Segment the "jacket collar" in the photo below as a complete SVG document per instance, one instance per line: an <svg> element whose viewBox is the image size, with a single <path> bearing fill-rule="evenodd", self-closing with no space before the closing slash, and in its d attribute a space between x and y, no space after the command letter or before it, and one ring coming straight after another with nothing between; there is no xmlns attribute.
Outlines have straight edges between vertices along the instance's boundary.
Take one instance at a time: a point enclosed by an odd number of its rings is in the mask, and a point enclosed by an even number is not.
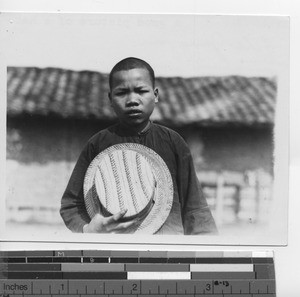
<svg viewBox="0 0 300 297"><path fill-rule="evenodd" d="M142 131L138 132L134 131L134 130L127 126L125 126L119 123L116 126L116 132L121 136L142 136L147 134L150 130L152 126L152 121L151 123L150 119L147 125Z"/></svg>

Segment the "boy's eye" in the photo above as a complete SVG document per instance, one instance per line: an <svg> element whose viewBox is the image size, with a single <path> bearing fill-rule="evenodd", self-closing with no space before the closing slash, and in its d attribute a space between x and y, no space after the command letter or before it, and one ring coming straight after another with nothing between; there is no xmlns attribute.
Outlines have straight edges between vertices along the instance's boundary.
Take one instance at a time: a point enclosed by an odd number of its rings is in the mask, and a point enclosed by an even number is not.
<svg viewBox="0 0 300 297"><path fill-rule="evenodd" d="M146 93L149 91L147 90L144 89L136 91L141 94Z"/></svg>
<svg viewBox="0 0 300 297"><path fill-rule="evenodd" d="M118 91L120 92L116 92L115 95L118 96L123 96L127 93L124 91Z"/></svg>

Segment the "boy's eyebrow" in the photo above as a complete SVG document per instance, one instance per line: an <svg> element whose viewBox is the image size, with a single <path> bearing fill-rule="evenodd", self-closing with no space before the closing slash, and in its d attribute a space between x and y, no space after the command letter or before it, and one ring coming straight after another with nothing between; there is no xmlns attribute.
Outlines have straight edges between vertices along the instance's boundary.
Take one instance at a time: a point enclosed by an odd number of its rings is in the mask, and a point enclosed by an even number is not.
<svg viewBox="0 0 300 297"><path fill-rule="evenodd" d="M112 91L124 91L128 90L128 87L116 87L112 89L114 90Z"/></svg>
<svg viewBox="0 0 300 297"><path fill-rule="evenodd" d="M122 87L124 86L118 86L113 89L116 91L128 90L129 88L126 86ZM134 89L140 89L147 88L150 86L144 85L137 85L139 86L135 86Z"/></svg>
<svg viewBox="0 0 300 297"><path fill-rule="evenodd" d="M136 88L143 88L150 87L146 84L143 84L136 86Z"/></svg>

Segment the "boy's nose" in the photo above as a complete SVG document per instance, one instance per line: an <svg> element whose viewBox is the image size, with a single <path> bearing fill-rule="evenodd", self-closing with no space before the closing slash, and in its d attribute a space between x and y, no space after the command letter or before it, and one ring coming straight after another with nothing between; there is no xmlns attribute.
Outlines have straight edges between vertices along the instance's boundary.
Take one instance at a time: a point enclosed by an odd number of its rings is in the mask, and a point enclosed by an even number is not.
<svg viewBox="0 0 300 297"><path fill-rule="evenodd" d="M139 105L139 99L137 94L129 94L126 102L127 106L138 105Z"/></svg>

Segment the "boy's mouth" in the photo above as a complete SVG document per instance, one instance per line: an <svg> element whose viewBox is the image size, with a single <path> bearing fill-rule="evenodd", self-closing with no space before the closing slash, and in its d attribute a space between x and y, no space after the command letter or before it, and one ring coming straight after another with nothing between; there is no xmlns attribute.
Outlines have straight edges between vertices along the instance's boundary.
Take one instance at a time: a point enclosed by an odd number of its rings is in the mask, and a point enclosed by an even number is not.
<svg viewBox="0 0 300 297"><path fill-rule="evenodd" d="M133 109L128 111L127 110L126 114L131 117L133 117L138 116L142 114L142 111L137 109Z"/></svg>

